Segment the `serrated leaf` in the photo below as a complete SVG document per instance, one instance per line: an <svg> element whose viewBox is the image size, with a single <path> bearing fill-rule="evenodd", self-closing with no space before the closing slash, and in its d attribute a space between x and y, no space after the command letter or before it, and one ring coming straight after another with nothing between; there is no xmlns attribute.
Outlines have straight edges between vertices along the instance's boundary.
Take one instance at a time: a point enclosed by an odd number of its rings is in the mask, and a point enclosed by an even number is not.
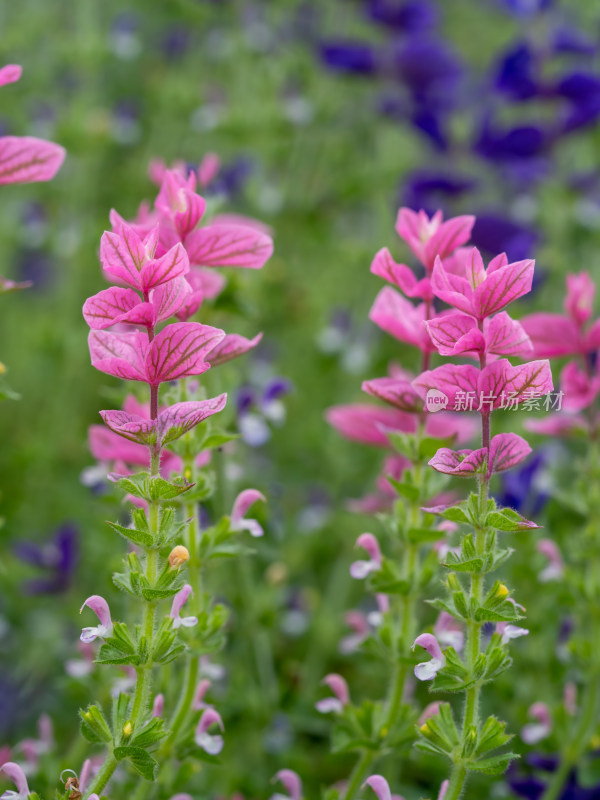
<svg viewBox="0 0 600 800"><path fill-rule="evenodd" d="M153 537L149 532L123 526L113 522L107 521L107 524L114 530L125 538L137 545L145 547L151 547L154 543Z"/></svg>
<svg viewBox="0 0 600 800"><path fill-rule="evenodd" d="M147 751L140 747L128 746L121 746L114 749L113 754L117 762L128 758L136 772L147 780L151 781L155 779L158 768L158 763Z"/></svg>
<svg viewBox="0 0 600 800"><path fill-rule="evenodd" d="M492 775L499 775L504 773L510 764L511 761L519 758L519 755L515 753L508 753L502 755L469 763L469 769Z"/></svg>
<svg viewBox="0 0 600 800"><path fill-rule="evenodd" d="M542 527L527 519L511 508L503 508L487 514L485 522L485 526L506 532L519 532L529 530L538 529Z"/></svg>

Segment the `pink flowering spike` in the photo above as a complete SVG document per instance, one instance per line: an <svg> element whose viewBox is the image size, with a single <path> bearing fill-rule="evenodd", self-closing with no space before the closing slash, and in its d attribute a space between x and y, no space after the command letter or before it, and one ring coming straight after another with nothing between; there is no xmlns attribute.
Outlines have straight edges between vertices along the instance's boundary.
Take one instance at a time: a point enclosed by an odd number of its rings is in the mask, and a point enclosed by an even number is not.
<svg viewBox="0 0 600 800"><path fill-rule="evenodd" d="M450 784L449 780L448 779L443 781L440 787L440 789L437 800L444 800Z"/></svg>
<svg viewBox="0 0 600 800"><path fill-rule="evenodd" d="M522 462L531 452L531 448L525 439L518 435L513 433L504 433L493 436L490 447L490 455L488 473L499 472L512 468Z"/></svg>
<svg viewBox="0 0 600 800"><path fill-rule="evenodd" d="M210 267L228 266L257 269L262 268L273 252L273 243L271 237L253 228L239 225L217 224L213 224L191 232L185 240L185 245L191 264Z"/></svg>
<svg viewBox="0 0 600 800"><path fill-rule="evenodd" d="M222 732L224 727L221 717L215 709L209 707L203 713L197 726L195 733L195 743L210 755L216 755L220 753L224 745L224 741L222 735L212 735L207 732L214 725L218 725Z"/></svg>
<svg viewBox="0 0 600 800"><path fill-rule="evenodd" d="M350 576L358 580L366 578L371 572L379 570L382 564L382 557L378 541L374 535L370 533L363 533L357 538L355 546L362 548L369 554L369 561L356 561L351 564L350 569Z"/></svg>
<svg viewBox="0 0 600 800"><path fill-rule="evenodd" d="M564 306L565 311L576 324L581 326L589 319L592 313L595 291L595 284L588 272L582 272L578 274L569 274L566 278L567 295L565 299Z"/></svg>
<svg viewBox="0 0 600 800"><path fill-rule="evenodd" d="M503 311L484 321L484 332L487 352L497 355L529 357L533 354L533 345L523 326L518 321L511 319L507 312Z"/></svg>
<svg viewBox="0 0 600 800"><path fill-rule="evenodd" d="M154 421L144 417L118 410L110 410L99 412L108 428L119 435L134 442L148 446L155 444L157 439L157 435L156 426Z"/></svg>
<svg viewBox="0 0 600 800"><path fill-rule="evenodd" d="M17 282L0 276L0 294L5 294L12 291L17 291L29 288L33 286L33 282L29 281Z"/></svg>
<svg viewBox="0 0 600 800"><path fill-rule="evenodd" d="M174 596L170 613L169 615L172 620L172 625L174 629L181 627L192 627L196 625L198 621L196 616L181 617L180 612L190 596L193 592L192 588L189 584L185 584L179 592Z"/></svg>
<svg viewBox="0 0 600 800"><path fill-rule="evenodd" d="M197 176L199 184L204 187L210 184L218 174L221 166L219 157L217 154L210 152L205 155L199 165L197 171Z"/></svg>
<svg viewBox="0 0 600 800"><path fill-rule="evenodd" d="M500 634L502 638L501 640L504 645L508 644L513 639L520 638L529 634L529 630L516 626L510 624L506 622L501 622L496 624L496 633Z"/></svg>
<svg viewBox="0 0 600 800"><path fill-rule="evenodd" d="M163 321L178 313L183 306L187 303L192 294L192 288L184 276L179 277L168 281L153 289L150 293L150 299L154 312L154 318L155 322Z"/></svg>
<svg viewBox="0 0 600 800"><path fill-rule="evenodd" d="M392 800L392 794L388 782L383 776L375 774L367 778L363 786L363 787L367 785L373 790L379 800Z"/></svg>
<svg viewBox="0 0 600 800"><path fill-rule="evenodd" d="M425 278L418 280L413 272L408 266L395 262L392 257L390 251L386 248L384 248L376 254L371 266L371 272L393 284L401 290L407 297L416 297L428 301L433 300L433 294L429 278Z"/></svg>
<svg viewBox="0 0 600 800"><path fill-rule="evenodd" d="M531 745L536 744L549 736L552 730L552 723L548 706L544 703L538 702L529 707L528 715L536 721L525 725L521 731L521 737L524 742Z"/></svg>
<svg viewBox="0 0 600 800"><path fill-rule="evenodd" d="M2 86L16 82L21 78L22 72L22 66L14 64L10 64L0 68L0 86Z"/></svg>
<svg viewBox="0 0 600 800"><path fill-rule="evenodd" d="M484 471L487 463L487 448L482 448L474 451L470 450L465 450L455 451L448 448L440 448L429 462L429 465L439 472L459 477L471 477L475 474L480 473Z"/></svg>
<svg viewBox="0 0 600 800"><path fill-rule="evenodd" d="M224 338L225 334L222 330L197 323L174 323L163 328L150 344L146 359L147 382L153 385L191 375L199 375L209 369L210 365L206 359L211 350Z"/></svg>
<svg viewBox="0 0 600 800"><path fill-rule="evenodd" d="M158 694L154 699L151 715L153 717L161 717L163 713L164 709L164 697L162 694Z"/></svg>
<svg viewBox="0 0 600 800"><path fill-rule="evenodd" d="M564 575L564 563L561 552L555 542L549 539L541 539L537 545L537 550L548 559L548 565L539 573L538 578L541 582L546 582L559 579Z"/></svg>
<svg viewBox="0 0 600 800"><path fill-rule="evenodd" d="M82 792L85 792L90 780L92 767L92 761L88 757L83 763L79 775L79 787Z"/></svg>
<svg viewBox="0 0 600 800"><path fill-rule="evenodd" d="M438 715L440 710L440 701L434 701L436 702L429 703L424 709L418 719L418 725L420 726L424 724L426 720L427 720Z"/></svg>
<svg viewBox="0 0 600 800"><path fill-rule="evenodd" d="M531 291L535 264L534 260L528 259L503 266L493 271L491 265L483 283L476 288L473 295L473 307L476 315L479 319L483 319L499 311L520 297Z"/></svg>
<svg viewBox="0 0 600 800"><path fill-rule="evenodd" d="M233 531L239 531L246 530L254 537L261 537L264 532L259 523L253 519L246 519L245 514L255 502L260 501L266 502L266 499L262 493L254 489L248 489L241 492L235 499L231 515L231 527Z"/></svg>
<svg viewBox="0 0 600 800"><path fill-rule="evenodd" d="M144 245L143 239L133 227L123 221L118 227L116 232L105 231L101 238L100 257L105 276L110 280L114 280L138 290L142 289L140 274L145 263L151 258Z"/></svg>
<svg viewBox="0 0 600 800"><path fill-rule="evenodd" d="M91 329L101 330L123 321L124 316L140 305L147 305L140 302L140 296L130 288L111 287L100 292L86 300L83 307L83 317ZM140 324L136 319L135 324Z"/></svg>
<svg viewBox="0 0 600 800"><path fill-rule="evenodd" d="M592 404L600 392L600 377L597 373L590 375L575 362L570 362L564 368L561 374L560 384L564 397L562 401L562 409L568 412L579 412Z"/></svg>
<svg viewBox="0 0 600 800"><path fill-rule="evenodd" d="M455 620L449 613L443 611L439 614L434 627L434 635L442 647L453 647L456 652L460 652L463 648L465 638L464 631L460 623Z"/></svg>
<svg viewBox="0 0 600 800"><path fill-rule="evenodd" d="M474 315L473 302L473 290L468 280L464 277L447 271L440 258L436 258L433 269L431 278L432 290L437 297L452 306L467 314Z"/></svg>
<svg viewBox="0 0 600 800"><path fill-rule="evenodd" d="M179 235L182 239L195 228L205 212L206 204L204 198L194 192L195 179L191 175L189 180L181 176L177 171L167 170L163 176L160 190L155 203L156 209L172 221Z"/></svg>
<svg viewBox="0 0 600 800"><path fill-rule="evenodd" d="M186 401L175 404L167 408L159 414L157 422L158 435L162 446L174 441L189 431L205 419L223 410L227 400L227 394L222 394L217 397L201 401Z"/></svg>
<svg viewBox="0 0 600 800"><path fill-rule="evenodd" d="M427 330L433 344L439 353L445 356L456 355L468 352L484 352L486 343L484 336L478 329L476 321L473 317L459 313L450 313L425 322Z"/></svg>
<svg viewBox="0 0 600 800"><path fill-rule="evenodd" d="M0 185L8 184L50 181L56 175L64 160L66 153L64 148L54 143L33 137L25 137L5 136L0 138Z"/></svg>
<svg viewBox="0 0 600 800"><path fill-rule="evenodd" d="M117 333L106 331L93 331L89 333L88 342L92 365L97 369L108 374L127 380L147 381L145 360L148 348L148 339L145 333L138 331L127 333Z"/></svg>
<svg viewBox="0 0 600 800"><path fill-rule="evenodd" d="M417 645L423 648L432 656L430 661L421 663L416 665L414 671L415 676L418 680L423 681L433 680L439 670L445 666L446 660L442 652L436 637L428 633L424 633L417 637L412 647L413 651Z"/></svg>
<svg viewBox="0 0 600 800"><path fill-rule="evenodd" d="M552 374L548 360L537 360L513 367L507 359L499 359L486 367L482 370L479 382L479 398L485 398L483 409L497 408L507 402L519 404L525 401L544 396L553 390Z"/></svg>
<svg viewBox="0 0 600 800"><path fill-rule="evenodd" d="M99 625L96 627L83 628L80 638L84 644L89 644L97 638L103 638L112 634L112 623L109 606L104 598L98 595L94 595L87 598L81 607L80 614L86 606L92 609L99 619Z"/></svg>
<svg viewBox="0 0 600 800"><path fill-rule="evenodd" d="M315 708L321 713L341 713L346 705L348 705L350 701L348 686L344 678L338 674L334 673L329 673L321 682L326 685L333 691L334 697L327 697L320 700L315 704Z"/></svg>
<svg viewBox="0 0 600 800"><path fill-rule="evenodd" d="M520 320L522 326L529 337L532 343L535 356L539 358L550 358L579 353L584 350L584 346L579 329L576 323L566 317L556 314L541 312L529 315Z"/></svg>
<svg viewBox="0 0 600 800"><path fill-rule="evenodd" d="M262 338L263 334L259 332L254 338L250 339L237 334L227 334L224 338L214 349L209 355L208 360L212 367L217 366L244 354L248 352L259 344Z"/></svg>
<svg viewBox="0 0 600 800"><path fill-rule="evenodd" d="M410 380L390 377L382 377L363 382L362 386L362 390L371 395L380 399L401 411L412 413L422 410L423 405L421 399L412 386Z"/></svg>
<svg viewBox="0 0 600 800"><path fill-rule="evenodd" d="M16 763L9 761L0 766L0 773L4 773L16 786L18 792L9 791L5 792L1 797L7 800L26 800L30 792L26 776L22 768Z"/></svg>
<svg viewBox="0 0 600 800"><path fill-rule="evenodd" d="M207 707L206 703L204 702L204 698L211 685L211 681L205 678L200 681L197 686L192 704L192 710L201 710Z"/></svg>
<svg viewBox="0 0 600 800"><path fill-rule="evenodd" d="M384 431L393 430L413 433L416 429L416 423L413 415L400 411L363 404L354 404L335 406L327 409L325 415L327 422L335 428L344 437L361 443L384 447L389 447L389 441Z"/></svg>
<svg viewBox="0 0 600 800"><path fill-rule="evenodd" d="M468 241L470 237L475 218L471 216L461 216L442 222L442 214L439 210L431 219L422 211L417 213L407 208L400 208L396 223L396 230L400 237L405 240L413 252L428 270L432 269L436 256L443 258Z"/></svg>
<svg viewBox="0 0 600 800"><path fill-rule="evenodd" d="M186 274L189 270L189 261L186 251L179 242L171 248L161 257L157 259L151 259L143 266L139 277L141 290L146 291Z"/></svg>
<svg viewBox="0 0 600 800"><path fill-rule="evenodd" d="M478 389L479 371L475 366L465 365L444 364L436 369L422 373L412 384L419 394L427 401L428 393L436 391L446 396L447 404L441 405L442 409L452 410L468 407L463 404L464 399L468 397L478 401ZM432 411L431 403L426 403L428 409Z"/></svg>
<svg viewBox="0 0 600 800"><path fill-rule="evenodd" d="M273 781L280 781L283 785L287 793L290 800L302 800L302 783L300 778L296 772L288 769L282 769L277 772L273 778Z"/></svg>
<svg viewBox="0 0 600 800"><path fill-rule="evenodd" d="M415 307L412 303L390 287L384 287L378 294L369 314L369 318L380 328L400 341L409 343L425 351L430 351L434 349L425 328L426 309L424 304Z"/></svg>

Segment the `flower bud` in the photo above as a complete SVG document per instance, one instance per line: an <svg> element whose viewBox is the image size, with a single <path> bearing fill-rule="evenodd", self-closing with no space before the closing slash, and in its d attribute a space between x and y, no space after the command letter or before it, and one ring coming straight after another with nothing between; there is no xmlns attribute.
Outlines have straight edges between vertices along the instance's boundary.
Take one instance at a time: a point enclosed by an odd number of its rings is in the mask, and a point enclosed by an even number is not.
<svg viewBox="0 0 600 800"><path fill-rule="evenodd" d="M504 584L500 584L497 589L497 596L502 599L506 598L509 594L509 590L508 589Z"/></svg>
<svg viewBox="0 0 600 800"><path fill-rule="evenodd" d="M123 734L125 738L129 738L132 735L133 731L133 727L131 721L127 721L123 727Z"/></svg>
<svg viewBox="0 0 600 800"><path fill-rule="evenodd" d="M177 545L172 550L168 557L168 561L171 569L178 569L189 560L190 555L188 549L182 545Z"/></svg>
<svg viewBox="0 0 600 800"><path fill-rule="evenodd" d="M1 375L5 374L7 370L5 365L1 362L0 363L0 375Z"/></svg>

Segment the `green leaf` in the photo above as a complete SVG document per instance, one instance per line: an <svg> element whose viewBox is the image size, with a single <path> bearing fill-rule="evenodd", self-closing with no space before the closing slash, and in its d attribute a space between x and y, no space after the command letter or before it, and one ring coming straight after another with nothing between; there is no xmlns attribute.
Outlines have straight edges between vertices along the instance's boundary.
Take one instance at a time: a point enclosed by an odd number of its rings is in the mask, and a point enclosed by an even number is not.
<svg viewBox="0 0 600 800"><path fill-rule="evenodd" d="M509 753L469 763L469 769L471 770L483 772L492 775L499 775L504 773L512 760L519 758L519 755L515 753Z"/></svg>
<svg viewBox="0 0 600 800"><path fill-rule="evenodd" d="M140 747L128 746L121 746L114 749L113 754L117 761L129 759L136 772L147 780L151 781L155 779L158 768L158 763L147 751Z"/></svg>
<svg viewBox="0 0 600 800"><path fill-rule="evenodd" d="M441 563L443 566L456 571L476 574L481 573L484 565L484 560L481 558L475 558L468 560L461 560L461 558L449 552L446 561Z"/></svg>
<svg viewBox="0 0 600 800"><path fill-rule="evenodd" d="M154 538L150 532L127 527L108 521L107 524L114 530L125 538L137 545L148 548L154 544Z"/></svg>
<svg viewBox="0 0 600 800"><path fill-rule="evenodd" d="M503 508L487 514L485 521L485 525L505 532L518 532L536 529L542 527L535 523L526 519L516 511L510 508Z"/></svg>
<svg viewBox="0 0 600 800"><path fill-rule="evenodd" d="M166 736L167 732L163 718L158 717L154 717L144 725L138 732L134 732L133 736L131 740L131 745L141 747L146 749L156 744Z"/></svg>
<svg viewBox="0 0 600 800"><path fill-rule="evenodd" d="M394 487L398 494L415 503L420 497L420 488L407 482L402 482L397 480L390 475L386 475L386 480Z"/></svg>
<svg viewBox="0 0 600 800"><path fill-rule="evenodd" d="M229 442L240 438L240 434L223 431L213 431L202 441L201 450L218 448L228 443Z"/></svg>
<svg viewBox="0 0 600 800"><path fill-rule="evenodd" d="M424 544L430 542L439 541L443 534L438 530L431 528L420 527L422 528L410 528L407 532L408 541L414 544Z"/></svg>
<svg viewBox="0 0 600 800"><path fill-rule="evenodd" d="M467 504L463 501L456 504L445 506L423 507L422 511L432 514L457 523L465 523L469 524L472 521L466 511L465 505Z"/></svg>
<svg viewBox="0 0 600 800"><path fill-rule="evenodd" d="M81 720L81 733L87 740L93 743L107 743L112 741L112 734L108 724L99 706L91 705L85 711L80 709L79 713Z"/></svg>

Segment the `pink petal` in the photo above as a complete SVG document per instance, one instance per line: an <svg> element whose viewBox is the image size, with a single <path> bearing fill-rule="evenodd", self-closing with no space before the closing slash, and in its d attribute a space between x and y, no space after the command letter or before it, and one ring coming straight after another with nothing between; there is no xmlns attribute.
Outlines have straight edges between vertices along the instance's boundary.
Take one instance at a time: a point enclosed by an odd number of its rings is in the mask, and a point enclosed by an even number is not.
<svg viewBox="0 0 600 800"><path fill-rule="evenodd" d="M114 462L119 461L136 465L147 466L149 462L149 453L145 446L131 442L112 432L102 425L91 425L88 431L88 444L91 454L100 462Z"/></svg>
<svg viewBox="0 0 600 800"><path fill-rule="evenodd" d="M145 359L148 348L148 340L146 334L136 331L129 333L116 333L105 331L91 331L88 337L88 343L90 351L92 365L97 369L111 375L128 380L147 381Z"/></svg>
<svg viewBox="0 0 600 800"><path fill-rule="evenodd" d="M198 168L197 173L198 180L201 186L208 186L217 175L220 169L220 160L217 154L211 152L206 154L205 154Z"/></svg>
<svg viewBox="0 0 600 800"><path fill-rule="evenodd" d="M206 708L206 704L204 702L204 697L211 685L211 681L207 679L202 679L197 685L192 706L192 710L200 710Z"/></svg>
<svg viewBox="0 0 600 800"><path fill-rule="evenodd" d="M148 259L148 254L144 246L143 240L133 227L124 222L120 225L118 234L106 230L101 238L100 257L103 269L106 274L124 284L138 290L143 289L140 277L141 270Z"/></svg>
<svg viewBox="0 0 600 800"><path fill-rule="evenodd" d="M591 316L593 307L595 291L595 284L588 272L582 272L578 274L570 274L566 276L567 295L565 299L564 306L566 312L576 324L583 325Z"/></svg>
<svg viewBox="0 0 600 800"><path fill-rule="evenodd" d="M261 501L266 502L266 498L262 493L255 489L245 489L235 499L231 515L231 521L234 528L236 527L245 516L250 507L256 502L260 500Z"/></svg>
<svg viewBox="0 0 600 800"><path fill-rule="evenodd" d="M376 255L371 265L371 272L397 286L403 293L409 297L418 297L427 300L432 300L433 296L429 279L418 280L412 270L407 265L396 263L393 259L390 252L387 248L383 248Z"/></svg>
<svg viewBox="0 0 600 800"><path fill-rule="evenodd" d="M535 356L539 358L548 358L584 352L585 348L578 327L572 320L560 315L542 312L529 315L520 320L522 326L532 343Z"/></svg>
<svg viewBox="0 0 600 800"><path fill-rule="evenodd" d="M220 715L216 710L209 706L203 713L197 727L197 732L202 733L206 733L212 725L217 724L222 732L224 729L224 725Z"/></svg>
<svg viewBox="0 0 600 800"><path fill-rule="evenodd" d="M466 395L475 398L474 408L477 409L478 401L478 387L479 371L475 366L463 365L445 364L433 370L422 373L412 384L425 400L429 391L440 391L448 398L447 410L453 410L458 404L459 408L465 407L461 403Z"/></svg>
<svg viewBox="0 0 600 800"><path fill-rule="evenodd" d="M509 469L521 463L531 452L531 448L525 439L518 435L513 433L503 433L497 435L492 438L490 448L490 463L487 471L495 473Z"/></svg>
<svg viewBox="0 0 600 800"><path fill-rule="evenodd" d="M117 434L123 437L139 444L146 445L155 443L157 436L154 421L143 417L118 410L109 410L99 412L108 428Z"/></svg>
<svg viewBox="0 0 600 800"><path fill-rule="evenodd" d="M150 298L152 305L155 310L154 318L156 322L165 320L174 315L187 303L192 293L192 289L185 277L180 276L172 280L169 280L151 291Z"/></svg>
<svg viewBox="0 0 600 800"><path fill-rule="evenodd" d="M399 340L413 345L423 350L430 351L434 349L427 334L424 323L425 319L425 305L415 306L391 287L384 287L378 294L369 314L369 318L382 329Z"/></svg>
<svg viewBox="0 0 600 800"><path fill-rule="evenodd" d="M170 443L189 431L205 419L214 414L219 412L226 406L227 394L222 394L216 397L202 401L186 401L175 404L160 412L157 422L158 435L162 445Z"/></svg>
<svg viewBox="0 0 600 800"><path fill-rule="evenodd" d="M102 626L108 629L112 624L109 606L105 599L102 597L94 594L86 599L80 609L80 614L87 605L97 615Z"/></svg>
<svg viewBox="0 0 600 800"><path fill-rule="evenodd" d="M488 274L484 282L475 289L473 297L473 306L476 316L480 319L490 316L525 294L531 291L535 264L533 260L529 259L509 264Z"/></svg>
<svg viewBox="0 0 600 800"><path fill-rule="evenodd" d="M449 780L444 780L441 785L437 800L444 800L450 784Z"/></svg>
<svg viewBox="0 0 600 800"><path fill-rule="evenodd" d="M16 763L9 761L0 766L0 773L4 772L5 774L16 786L18 795L25 797L29 794L29 789L26 776L22 768Z"/></svg>
<svg viewBox="0 0 600 800"><path fill-rule="evenodd" d="M291 800L301 800L302 796L302 783L300 778L296 772L288 769L282 769L277 772L272 780L277 780L282 783Z"/></svg>
<svg viewBox="0 0 600 800"><path fill-rule="evenodd" d="M227 334L224 338L209 354L208 360L212 367L217 366L228 361L245 354L258 345L262 338L263 334L259 333L254 338L250 339L237 334Z"/></svg>
<svg viewBox="0 0 600 800"><path fill-rule="evenodd" d="M475 221L475 217L468 215L462 215L443 222L425 245L425 265L428 270L432 268L436 257L444 258L453 252L456 248L465 244L469 241L473 225Z"/></svg>
<svg viewBox="0 0 600 800"><path fill-rule="evenodd" d="M421 399L414 389L410 380L393 378L394 377L382 377L363 382L362 386L362 390L369 394L378 398L401 411L412 413L422 410L423 406Z"/></svg>
<svg viewBox="0 0 600 800"><path fill-rule="evenodd" d="M419 646L426 650L432 658L439 660L443 660L444 658L436 637L429 633L425 633L418 636L415 640L412 647L414 652L415 647Z"/></svg>
<svg viewBox="0 0 600 800"><path fill-rule="evenodd" d="M389 441L383 429L411 432L416 431L416 422L414 416L394 409L380 408L373 405L359 404L335 406L328 409L325 414L326 421L335 428L345 437L353 441L385 447L389 447Z"/></svg>
<svg viewBox="0 0 600 800"><path fill-rule="evenodd" d="M425 324L432 342L440 354L445 356L454 355L470 352L484 352L486 343L484 336L478 329L475 319L471 316L459 313L443 315L428 321Z"/></svg>
<svg viewBox="0 0 600 800"><path fill-rule="evenodd" d="M17 82L20 78L22 74L22 66L14 64L10 64L0 68L0 87L12 83Z"/></svg>
<svg viewBox="0 0 600 800"><path fill-rule="evenodd" d="M66 153L65 149L59 145L40 139L32 137L24 137L6 136L0 138L0 185L7 184L49 181L56 175L64 160Z"/></svg>
<svg viewBox="0 0 600 800"><path fill-rule="evenodd" d="M379 800L392 800L391 790L386 779L380 775L372 775L365 781L365 785L369 785L373 790Z"/></svg>
<svg viewBox="0 0 600 800"><path fill-rule="evenodd" d="M550 366L548 360L537 360L513 367L507 359L501 359L485 367L481 374L479 385L480 396L493 398L493 407L498 408L504 403L511 402L517 404L548 394L553 390L553 384Z"/></svg>
<svg viewBox="0 0 600 800"><path fill-rule="evenodd" d="M336 673L330 673L323 678L322 683L328 686L342 705L343 706L348 705L350 701L350 697L347 682L342 676Z"/></svg>
<svg viewBox="0 0 600 800"><path fill-rule="evenodd" d="M250 227L222 224L214 224L194 231L188 235L185 241L185 245L191 264L210 267L229 266L258 269L262 267L271 256L273 251L273 243L271 237Z"/></svg>
<svg viewBox="0 0 600 800"><path fill-rule="evenodd" d="M136 307L142 304L139 296L136 292L129 288L111 287L100 292L86 300L83 307L83 317L91 329L102 330L122 321L123 316Z"/></svg>
<svg viewBox="0 0 600 800"><path fill-rule="evenodd" d="M452 306L468 314L475 316L473 305L473 291L468 281L463 277L447 271L444 266L440 258L437 258L434 264L431 279L431 283L434 294L440 299Z"/></svg>
<svg viewBox="0 0 600 800"><path fill-rule="evenodd" d="M174 619L179 617L181 611L190 596L193 592L191 585L185 584L177 593L173 598L172 605L170 613L170 617Z"/></svg>
<svg viewBox="0 0 600 800"><path fill-rule="evenodd" d="M517 356L533 356L533 345L523 326L518 321L511 319L507 312L503 311L484 321L484 331L487 351L496 355Z"/></svg>
<svg viewBox="0 0 600 800"><path fill-rule="evenodd" d="M377 538L372 533L363 533L356 540L355 546L364 549L368 554L371 560L381 565L382 561L382 556Z"/></svg>
<svg viewBox="0 0 600 800"><path fill-rule="evenodd" d="M474 451L470 450L465 450L455 451L448 448L441 448L428 463L436 470L443 473L461 477L472 477L475 473L483 471L486 462L487 448L482 448Z"/></svg>
<svg viewBox="0 0 600 800"><path fill-rule="evenodd" d="M565 411L572 412L577 412L586 408L592 404L600 392L600 378L597 374L589 375L575 362L570 362L564 368L561 374L560 385L564 395L562 402L562 407Z"/></svg>
<svg viewBox="0 0 600 800"><path fill-rule="evenodd" d="M222 330L197 323L188 323L176 323L166 326L153 340L148 349L146 359L147 382L153 385L190 375L200 375L211 367L206 360L207 355L226 336Z"/></svg>
<svg viewBox="0 0 600 800"><path fill-rule="evenodd" d="M179 242L160 258L151 260L144 264L139 277L141 290L147 291L166 282L184 275L189 271L189 262L186 250Z"/></svg>

